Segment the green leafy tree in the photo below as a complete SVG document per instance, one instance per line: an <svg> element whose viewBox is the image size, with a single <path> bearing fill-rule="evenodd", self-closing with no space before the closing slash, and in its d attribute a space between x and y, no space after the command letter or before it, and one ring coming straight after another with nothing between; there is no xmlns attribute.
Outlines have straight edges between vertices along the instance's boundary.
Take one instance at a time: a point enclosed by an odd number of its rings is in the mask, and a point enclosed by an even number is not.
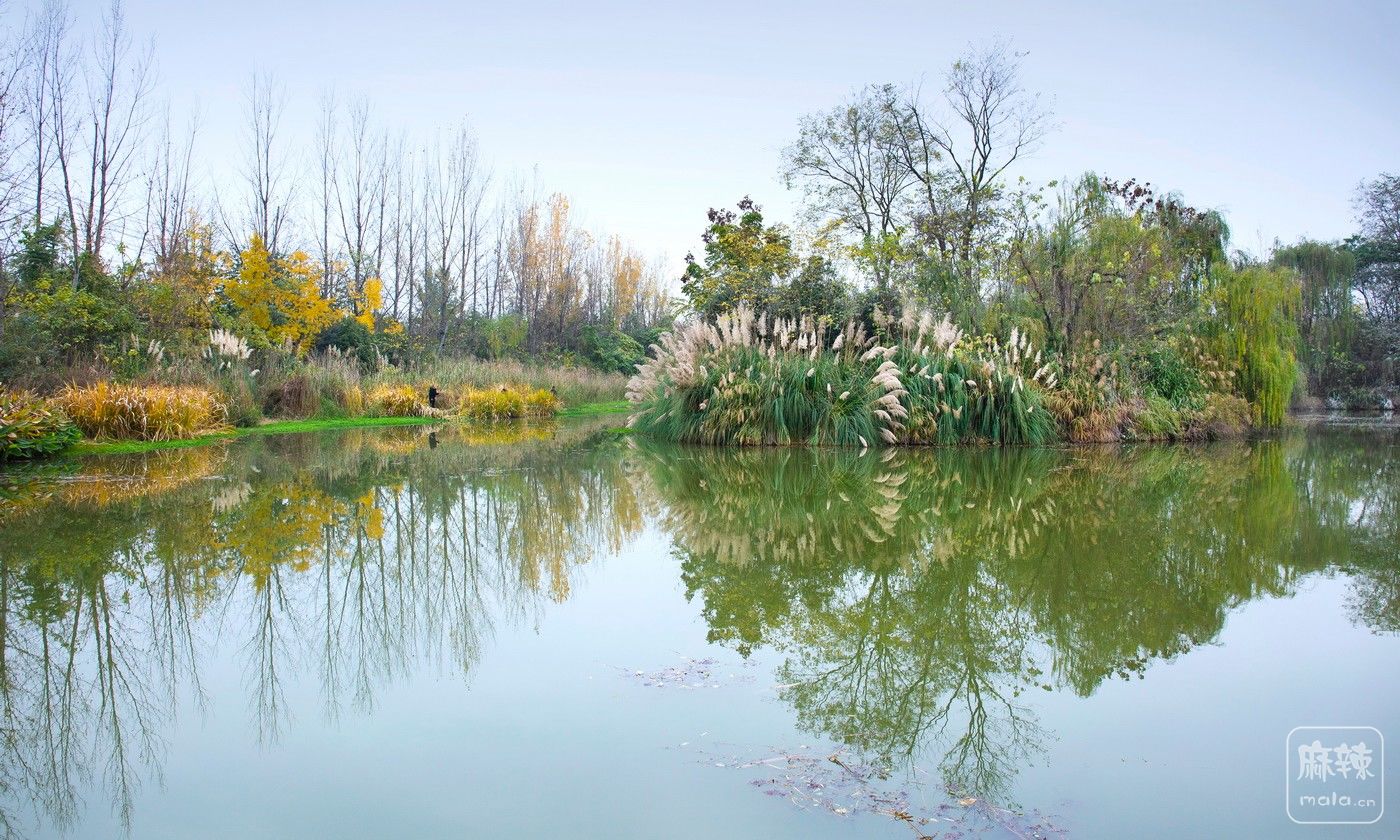
<svg viewBox="0 0 1400 840"><path fill-rule="evenodd" d="M1339 383L1351 377L1359 367L1352 357L1352 342L1357 333L1357 310L1353 296L1357 262L1355 253L1343 246L1306 240L1293 245L1277 249L1271 261L1274 266L1288 268L1295 272L1300 283L1298 317L1299 348L1311 392L1325 395Z"/></svg>
<svg viewBox="0 0 1400 840"><path fill-rule="evenodd" d="M709 318L747 304L757 310L765 310L773 304L779 282L796 267L797 262L790 235L782 225L766 225L759 206L746 196L737 205L737 212L726 209L710 209L708 213L709 226L701 237L704 244L704 260L697 260L693 254L686 254L687 267L682 278L682 288L695 312Z"/></svg>
<svg viewBox="0 0 1400 840"><path fill-rule="evenodd" d="M1238 365L1238 390L1252 403L1258 424L1267 427L1278 427L1284 419L1297 376L1296 356L1297 334L1296 316L1300 294L1297 276L1292 270L1262 266L1229 267L1220 265L1213 274L1215 307L1221 350Z"/></svg>

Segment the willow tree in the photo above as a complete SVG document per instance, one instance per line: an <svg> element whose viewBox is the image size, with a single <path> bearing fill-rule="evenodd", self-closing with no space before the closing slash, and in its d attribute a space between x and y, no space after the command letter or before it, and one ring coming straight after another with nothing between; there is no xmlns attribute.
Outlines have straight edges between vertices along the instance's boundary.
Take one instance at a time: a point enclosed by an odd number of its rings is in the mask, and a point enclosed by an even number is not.
<svg viewBox="0 0 1400 840"><path fill-rule="evenodd" d="M1296 348L1297 336L1296 315L1300 298L1298 277L1291 269L1254 266L1235 268L1220 266L1212 275L1218 347L1237 367L1236 386L1254 409L1256 423L1265 427L1278 427L1284 419L1297 376Z"/></svg>
<svg viewBox="0 0 1400 840"><path fill-rule="evenodd" d="M1322 393L1349 373L1349 346L1356 331L1358 313L1353 298L1357 261L1354 252L1337 245L1306 240L1293 245L1276 250L1271 261L1274 266L1292 269L1297 275L1300 293L1298 315L1299 348L1312 393Z"/></svg>

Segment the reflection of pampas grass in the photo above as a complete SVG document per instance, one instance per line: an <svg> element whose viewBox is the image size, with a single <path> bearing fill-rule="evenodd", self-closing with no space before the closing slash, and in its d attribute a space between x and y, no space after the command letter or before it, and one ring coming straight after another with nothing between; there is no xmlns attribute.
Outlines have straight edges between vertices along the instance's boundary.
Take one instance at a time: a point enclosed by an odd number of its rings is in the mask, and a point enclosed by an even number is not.
<svg viewBox="0 0 1400 840"><path fill-rule="evenodd" d="M252 486L246 481L226 484L217 491L211 499L211 507L214 513L220 515L228 513L242 506L250 497L252 493Z"/></svg>
<svg viewBox="0 0 1400 840"><path fill-rule="evenodd" d="M85 463L82 472L64 481L58 497L65 503L101 507L142 498L162 495L208 477L224 464L224 449L216 447L194 447L125 458L96 458Z"/></svg>

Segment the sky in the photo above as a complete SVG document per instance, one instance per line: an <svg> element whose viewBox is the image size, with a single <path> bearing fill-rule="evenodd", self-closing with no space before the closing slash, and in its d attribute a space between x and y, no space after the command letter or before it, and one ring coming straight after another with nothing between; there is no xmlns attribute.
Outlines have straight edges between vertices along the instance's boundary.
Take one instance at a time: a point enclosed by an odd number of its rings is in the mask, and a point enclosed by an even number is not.
<svg viewBox="0 0 1400 840"><path fill-rule="evenodd" d="M831 107L868 82L917 83L936 91L944 70L968 46L1005 38L1023 53L1023 84L1051 106L1057 128L1016 172L1037 182L1093 170L1116 179L1136 178L1181 193L1189 205L1226 212L1238 247L1259 253L1275 240L1343 238L1353 230L1352 194L1359 180L1400 168L1400 0L1232 3L935 2L555 3L435 1L363 2L127 0L132 31L154 38L161 87L176 116L199 109L199 153L213 172L227 171L241 155L244 100L253 73L273 73L286 94L285 137L292 152L310 156L318 101L329 90L342 100L364 97L379 122L424 140L465 120L478 136L483 155L503 181L534 178L545 191L566 193L588 227L621 234L647 252L675 264L698 243L706 209L752 195L770 220L794 221L799 208L778 177L780 150L794 138L800 116ZM73 3L83 24L96 23L101 2Z"/></svg>

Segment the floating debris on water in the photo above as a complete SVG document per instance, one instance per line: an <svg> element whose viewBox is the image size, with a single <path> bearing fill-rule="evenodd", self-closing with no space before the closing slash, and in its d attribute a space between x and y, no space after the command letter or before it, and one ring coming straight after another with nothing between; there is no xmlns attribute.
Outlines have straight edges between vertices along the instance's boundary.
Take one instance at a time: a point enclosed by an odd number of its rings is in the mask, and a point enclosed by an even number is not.
<svg viewBox="0 0 1400 840"><path fill-rule="evenodd" d="M753 667L749 662L727 667L712 657L696 659L685 657L682 664L653 671L617 668L622 674L647 687L673 688L685 690L704 689L717 689L731 683L752 683L755 678L750 674L744 674L739 671Z"/></svg>
<svg viewBox="0 0 1400 840"><path fill-rule="evenodd" d="M1065 832L1039 811L1024 812L997 806L977 797L944 790L948 800L934 805L920 804L908 787L919 788L918 779L925 772L915 767L904 782L896 781L888 765L863 761L845 747L816 749L803 744L798 750L767 750L760 756L718 755L697 749L701 762L723 768L757 772L748 784L770 797L780 797L801 808L821 811L843 818L863 814L880 815L906 825L918 839L1003 836L1033 840L1052 840L1065 837Z"/></svg>

